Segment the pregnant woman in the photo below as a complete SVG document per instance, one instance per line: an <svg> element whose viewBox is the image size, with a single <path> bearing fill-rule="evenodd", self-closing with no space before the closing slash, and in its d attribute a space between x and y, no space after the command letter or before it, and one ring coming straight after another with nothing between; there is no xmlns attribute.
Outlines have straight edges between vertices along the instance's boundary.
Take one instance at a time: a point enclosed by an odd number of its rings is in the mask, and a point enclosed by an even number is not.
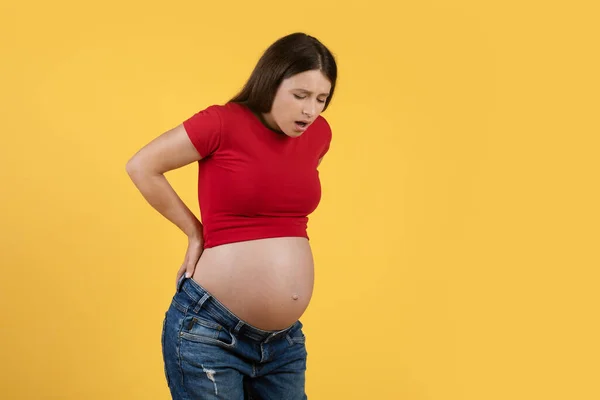
<svg viewBox="0 0 600 400"><path fill-rule="evenodd" d="M164 319L162 346L166 378L173 399L257 399L296 400L305 399L306 347L300 318L308 306L313 290L314 264L307 231L308 216L319 205L321 194L318 166L329 148L332 135L329 124L321 114L329 105L336 85L337 69L333 55L318 39L303 33L295 33L280 38L265 51L239 94L225 104L206 107L142 147L127 163L127 172L147 202L184 232L189 241L184 261L176 276L176 290ZM198 163L198 197L201 221L195 216L174 191L164 176L166 172L192 163Z"/></svg>

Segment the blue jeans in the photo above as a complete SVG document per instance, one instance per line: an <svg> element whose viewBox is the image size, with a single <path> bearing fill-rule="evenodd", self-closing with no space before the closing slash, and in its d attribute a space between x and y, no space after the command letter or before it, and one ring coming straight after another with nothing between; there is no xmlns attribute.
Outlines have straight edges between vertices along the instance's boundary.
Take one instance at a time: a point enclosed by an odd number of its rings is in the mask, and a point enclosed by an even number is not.
<svg viewBox="0 0 600 400"><path fill-rule="evenodd" d="M220 399L235 400L252 399L269 400L305 400L305 375L307 354L304 335L302 331L302 323L298 321L286 329L278 331L265 331L252 326L238 318L220 302L191 278L181 278L163 322L162 347L167 382L173 400Z"/></svg>

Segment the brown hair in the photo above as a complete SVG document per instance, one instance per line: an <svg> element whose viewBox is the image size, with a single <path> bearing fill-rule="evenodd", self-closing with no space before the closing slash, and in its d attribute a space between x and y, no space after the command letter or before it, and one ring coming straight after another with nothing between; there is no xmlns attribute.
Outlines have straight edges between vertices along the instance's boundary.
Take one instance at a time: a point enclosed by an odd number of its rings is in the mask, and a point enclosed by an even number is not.
<svg viewBox="0 0 600 400"><path fill-rule="evenodd" d="M269 47L260 58L244 87L230 102L243 104L256 113L270 113L276 92L283 80L302 72L310 70L320 70L329 80L331 84L331 91L325 102L324 111L328 106L334 93L337 77L337 67L335 59L331 52L317 39L304 33L297 32L280 38Z"/></svg>

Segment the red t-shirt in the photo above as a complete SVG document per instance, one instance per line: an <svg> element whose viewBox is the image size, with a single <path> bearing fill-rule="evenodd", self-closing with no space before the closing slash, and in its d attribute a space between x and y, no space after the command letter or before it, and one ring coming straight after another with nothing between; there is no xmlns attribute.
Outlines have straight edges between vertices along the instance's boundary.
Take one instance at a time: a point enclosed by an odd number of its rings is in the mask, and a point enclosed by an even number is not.
<svg viewBox="0 0 600 400"><path fill-rule="evenodd" d="M196 113L182 123L190 139L202 158L199 162L198 187L198 197L203 227L204 247L208 248L227 243L266 238L289 236L304 237L308 239L307 230L308 215L315 210L321 199L321 188L317 167L318 161L328 151L332 136L330 127L325 118L319 116L301 136L294 138L270 130L245 106L235 103L228 103L224 105L213 105Z"/></svg>

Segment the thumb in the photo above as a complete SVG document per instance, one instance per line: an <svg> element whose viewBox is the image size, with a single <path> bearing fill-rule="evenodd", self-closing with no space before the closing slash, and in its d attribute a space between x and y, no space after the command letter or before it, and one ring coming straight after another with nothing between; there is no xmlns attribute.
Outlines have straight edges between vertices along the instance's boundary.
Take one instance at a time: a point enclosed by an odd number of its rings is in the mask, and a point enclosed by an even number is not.
<svg viewBox="0 0 600 400"><path fill-rule="evenodd" d="M190 278L193 272L192 262L191 264L190 260L186 260L185 269L185 276L186 278Z"/></svg>
<svg viewBox="0 0 600 400"><path fill-rule="evenodd" d="M185 277L189 279L192 275L194 271L196 262L194 257L190 255L186 261L185 273Z"/></svg>
<svg viewBox="0 0 600 400"><path fill-rule="evenodd" d="M186 278L190 278L193 274L197 263L200 256L200 249L192 249L189 253L186 262Z"/></svg>

